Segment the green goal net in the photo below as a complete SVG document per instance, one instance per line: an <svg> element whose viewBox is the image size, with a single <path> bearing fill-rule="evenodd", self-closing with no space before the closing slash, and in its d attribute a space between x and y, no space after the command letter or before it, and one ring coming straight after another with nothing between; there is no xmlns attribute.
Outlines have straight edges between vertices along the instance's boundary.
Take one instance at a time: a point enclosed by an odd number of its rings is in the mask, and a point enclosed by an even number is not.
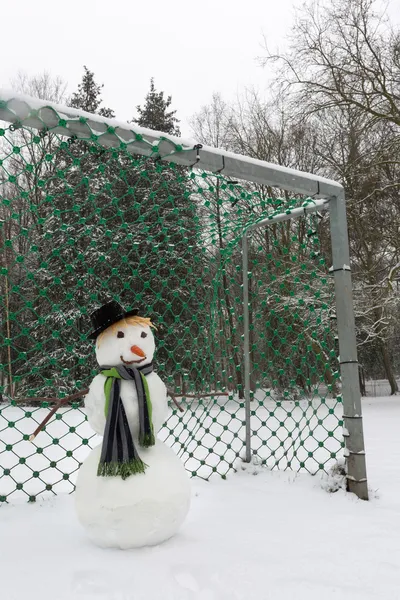
<svg viewBox="0 0 400 600"><path fill-rule="evenodd" d="M78 121L83 131L79 138L17 122L0 124L0 501L7 501L20 494L32 501L40 494L73 491L77 469L92 446L100 442L85 420L82 399L62 407L32 443L28 438L56 400L86 388L98 371L92 343L87 339L91 310L114 298L127 309L137 305L157 326L156 370L185 409L181 414L171 402L171 414L160 435L180 455L190 473L208 479L214 472L224 477L243 459L245 424L243 345L243 282L241 240L248 226L312 202L309 198L274 195L269 188L180 165L174 158L186 151L180 144L171 144L170 162L159 161L157 143L150 144L138 133L132 132L137 143L149 146L145 156L136 154L108 125L105 131L116 140L107 148L82 116ZM333 283L329 274L330 248L324 241L328 218L317 213L263 226L249 236L250 347L251 369L251 447L254 459L272 468L303 470L313 473L326 470L342 456L342 411L336 342ZM63 116L54 112L54 130L64 126Z"/></svg>

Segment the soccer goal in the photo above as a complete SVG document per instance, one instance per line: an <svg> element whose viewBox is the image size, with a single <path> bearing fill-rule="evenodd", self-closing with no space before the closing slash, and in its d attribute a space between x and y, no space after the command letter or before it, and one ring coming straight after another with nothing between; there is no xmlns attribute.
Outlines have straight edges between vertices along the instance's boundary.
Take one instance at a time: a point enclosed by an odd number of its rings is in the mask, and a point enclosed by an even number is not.
<svg viewBox="0 0 400 600"><path fill-rule="evenodd" d="M1 258L0 401L0 502L23 494L32 502L40 494L73 491L76 472L91 447L99 442L86 421L80 394L98 371L89 333L91 311L113 298L127 309L137 307L156 324L157 351L155 368L170 390L172 412L160 435L180 455L190 473L208 479L213 473L225 477L244 461L255 461L274 469L289 469L317 474L343 464L349 489L363 499L368 498L344 191L337 182L208 147L197 143L9 92L0 91L0 254ZM75 397L55 414L33 442L28 439L58 399L71 395Z"/></svg>

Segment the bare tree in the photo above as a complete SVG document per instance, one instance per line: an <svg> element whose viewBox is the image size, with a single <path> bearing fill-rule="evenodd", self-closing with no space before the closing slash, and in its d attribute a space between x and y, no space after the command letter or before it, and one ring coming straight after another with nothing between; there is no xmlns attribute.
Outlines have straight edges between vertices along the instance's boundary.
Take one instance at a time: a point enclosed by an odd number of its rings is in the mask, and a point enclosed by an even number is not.
<svg viewBox="0 0 400 600"><path fill-rule="evenodd" d="M10 339L15 335L17 340L12 347L8 345L3 351L4 359L7 363L7 373L8 393L12 398L15 393L13 367L16 351L23 351L23 338L16 335L20 328L20 322L16 325L14 313L20 308L21 300L19 287L26 279L26 268L36 268L36 255L30 255L28 251L32 242L30 230L39 230L41 213L49 207L43 208L43 190L36 184L40 179L54 171L55 167L52 162L44 160L46 155L51 156L54 151L55 136L48 134L40 138L40 143L32 144L33 131L22 128L17 129L10 132L1 138L1 150L6 159L0 173L0 191L4 200L0 209L0 220L2 224L0 235L0 245L5 249L0 259L1 266L6 274L3 280L2 289L4 317L2 321L3 337ZM21 71L11 83L14 90L21 93L58 103L66 100L66 83L59 77L52 78L47 72L30 77ZM24 193L19 193L18 188L8 182L9 178L18 176L18 184ZM17 262L16 257L24 257L24 262ZM12 147L19 151L12 152ZM22 230L27 235L21 235Z"/></svg>
<svg viewBox="0 0 400 600"><path fill-rule="evenodd" d="M67 99L67 83L59 76L54 77L47 71L43 71L42 73L32 76L27 75L24 71L19 71L14 79L11 80L12 88L17 92L59 104L64 103Z"/></svg>
<svg viewBox="0 0 400 600"><path fill-rule="evenodd" d="M284 88L294 88L302 99L301 109L307 106L309 112L340 106L355 107L367 114L374 120L381 119L400 125L400 34L392 28L386 14L380 11L377 0L340 0L325 3L321 0L317 0L304 6L298 15L291 33L289 51L280 54L268 53L262 63L272 62L278 67L279 79Z"/></svg>
<svg viewBox="0 0 400 600"><path fill-rule="evenodd" d="M213 93L210 105L204 105L199 112L193 115L189 122L192 130L197 140L201 143L208 144L218 148L229 150L231 149L230 137L231 135L231 120L232 108L223 99L219 93Z"/></svg>
<svg viewBox="0 0 400 600"><path fill-rule="evenodd" d="M255 391L269 370L270 359L274 362L275 372L268 375L270 382L274 379L273 387L277 391L295 380L305 392L311 384L312 378L304 370L317 368L311 355L307 366L300 362L303 350L312 345L314 356L319 355L324 362L324 378L333 391L335 384L332 370L327 366L330 361L323 348L312 336L315 326L312 321L305 329L306 318L295 317L291 327L292 334L288 336L292 342L301 334L308 343L301 342L290 366L296 365L297 372L294 377L289 377L285 354L292 347L288 344L281 354L265 340L271 336L276 336L278 329L283 339L288 337L282 322L288 323L291 313L286 312L289 306L295 306L298 300L292 294L294 290L293 280L302 278L301 265L309 259L311 241L308 235L310 229L304 219L293 224L289 221L283 224L275 225L255 233L249 245L249 256L252 274L249 280L249 291L252 307L250 314L250 341L252 365L251 380L251 389ZM209 107L204 107L192 120L192 127L199 141L251 156L255 158L309 171L318 169L317 135L312 123L297 121L291 118L284 95L276 97L265 103L255 91L249 91L232 105L228 105L215 94ZM220 189L220 183L217 179L216 193L210 198L214 211L219 237L219 253L224 257L227 245L231 246L230 241L223 232L232 228L240 211L243 226L293 200L285 190L241 182L240 186L252 193L247 196L244 192L231 203ZM242 324L235 314L231 299L234 281L239 295L241 282L237 278L235 258L240 261L240 252L236 258L229 254L229 262L223 265L223 295L220 299L221 328L225 328L225 335L234 348L239 348ZM322 306L331 300L329 286L318 295ZM315 301L315 297L310 291L310 297L304 305L304 315ZM274 306L271 297L280 295L280 305ZM235 364L236 377L242 377L237 358ZM273 261L276 267L272 273L270 266ZM272 331L265 332L266 322Z"/></svg>
<svg viewBox="0 0 400 600"><path fill-rule="evenodd" d="M269 52L262 62L274 64L280 91L289 95L291 112L297 119L301 114L317 133L316 143L313 149L318 158L315 164L319 173L340 180L344 185L348 202L348 221L354 274L355 300L360 354L370 366L369 355L382 364L384 372L390 383L392 395L398 391L390 349L394 343L399 311L399 296L397 288L390 283L398 277L399 249L398 223L400 218L400 32L392 27L386 14L376 0L342 0L332 3L317 0L305 5L299 12L292 31L288 51L276 54Z"/></svg>
<svg viewBox="0 0 400 600"><path fill-rule="evenodd" d="M223 264L222 273L222 289L218 299L220 326L221 331L224 331L224 340L233 342L234 351L232 366L227 358L228 354L226 348L220 349L221 355L220 359L223 365L223 372L229 375L225 383L229 388L229 379L237 383L239 397L243 397L244 390L243 383L243 375L241 367L241 357L238 353L240 346L239 332L237 330L237 322L235 318L235 312L230 292L229 277L229 264ZM229 150L230 146L231 124L231 107L227 105L219 94L213 94L210 105L203 106L199 112L192 117L190 124L196 139L201 143ZM215 192L209 195L209 199L215 218L218 240L218 260L224 263L224 258L227 241L224 234L224 226L227 212L224 206L224 195L221 191L220 180L217 176L215 184Z"/></svg>

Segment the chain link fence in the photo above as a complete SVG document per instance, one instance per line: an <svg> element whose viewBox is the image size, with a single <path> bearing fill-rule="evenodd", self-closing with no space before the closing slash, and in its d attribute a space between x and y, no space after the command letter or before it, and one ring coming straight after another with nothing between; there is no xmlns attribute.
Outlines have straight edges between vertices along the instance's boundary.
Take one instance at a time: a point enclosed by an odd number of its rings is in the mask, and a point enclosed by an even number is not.
<svg viewBox="0 0 400 600"><path fill-rule="evenodd" d="M61 409L32 443L28 438L57 400L87 387L98 371L92 345L87 339L90 312L112 298L129 308L136 306L157 325L156 370L184 407L183 415L174 407L159 436L176 450L193 476L208 478L215 473L225 478L245 456L246 430L251 433L249 452L254 459L273 468L324 472L344 456L343 411L337 341L334 284L330 267L329 217L316 212L277 223L276 215L288 215L297 208L312 206L315 201L301 195L277 195L271 187L201 170L198 153L192 169L181 163L189 150L177 140L145 136L141 131L120 130L99 117L94 126L88 116L69 116L53 108L36 109L16 99L0 102L0 204L1 307L0 352L0 502L23 496L33 502L38 495L73 491L76 472L91 448L100 442L86 422L82 399ZM250 370L247 408L245 397L242 242L245 232L269 216L271 223L249 234L248 266ZM168 142L168 151L160 158L160 148Z"/></svg>

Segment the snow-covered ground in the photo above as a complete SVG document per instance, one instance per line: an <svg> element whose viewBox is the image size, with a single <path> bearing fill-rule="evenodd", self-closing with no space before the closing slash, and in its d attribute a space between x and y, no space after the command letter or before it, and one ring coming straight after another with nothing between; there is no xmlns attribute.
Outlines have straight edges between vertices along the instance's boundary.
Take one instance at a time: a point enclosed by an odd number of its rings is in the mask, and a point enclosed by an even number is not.
<svg viewBox="0 0 400 600"><path fill-rule="evenodd" d="M379 397L363 399L367 458L371 501L367 504L340 490L332 495L323 489L329 482L304 474L273 471L254 465L241 467L225 481L215 478L208 482L193 478L193 499L189 516L178 536L161 546L128 552L102 550L91 545L75 518L72 495L49 496L33 504L21 503L2 505L0 509L0 598L7 600L135 600L259 600L400 599L400 398Z"/></svg>
<svg viewBox="0 0 400 600"><path fill-rule="evenodd" d="M375 397L382 396L389 396L391 391L389 382L385 379L377 379L373 380L366 380L365 384L367 396ZM400 379L397 378L397 383L400 388Z"/></svg>

